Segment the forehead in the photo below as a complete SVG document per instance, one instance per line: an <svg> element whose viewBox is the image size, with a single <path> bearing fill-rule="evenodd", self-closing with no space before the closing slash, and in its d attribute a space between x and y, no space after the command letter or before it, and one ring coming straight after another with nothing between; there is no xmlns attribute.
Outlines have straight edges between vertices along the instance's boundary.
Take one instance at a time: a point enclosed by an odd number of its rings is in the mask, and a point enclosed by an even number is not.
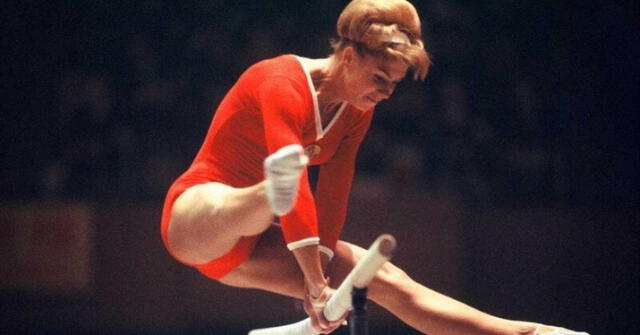
<svg viewBox="0 0 640 335"><path fill-rule="evenodd" d="M379 71L387 75L390 79L395 81L400 80L405 76L408 70L408 66L403 60L394 58L380 57L369 56L365 58L364 65L371 71Z"/></svg>

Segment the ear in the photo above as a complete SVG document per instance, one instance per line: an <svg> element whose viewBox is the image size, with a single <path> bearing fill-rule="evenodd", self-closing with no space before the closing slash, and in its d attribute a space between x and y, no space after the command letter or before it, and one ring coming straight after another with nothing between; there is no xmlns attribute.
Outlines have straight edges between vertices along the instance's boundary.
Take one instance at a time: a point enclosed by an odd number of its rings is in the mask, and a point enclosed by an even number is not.
<svg viewBox="0 0 640 335"><path fill-rule="evenodd" d="M352 46L347 46L342 52L341 59L342 65L346 67L350 67L354 60L356 56L355 51Z"/></svg>

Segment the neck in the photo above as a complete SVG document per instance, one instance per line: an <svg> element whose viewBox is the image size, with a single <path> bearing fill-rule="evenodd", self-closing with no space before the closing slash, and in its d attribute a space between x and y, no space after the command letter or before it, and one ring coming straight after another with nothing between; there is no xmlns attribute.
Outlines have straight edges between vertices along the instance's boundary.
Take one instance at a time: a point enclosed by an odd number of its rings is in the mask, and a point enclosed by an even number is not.
<svg viewBox="0 0 640 335"><path fill-rule="evenodd" d="M309 59L309 71L314 87L316 88L318 101L320 112L322 116L331 116L336 112L337 108L344 100L340 93L342 90L339 72L338 70L337 61L333 55L332 57L320 59Z"/></svg>

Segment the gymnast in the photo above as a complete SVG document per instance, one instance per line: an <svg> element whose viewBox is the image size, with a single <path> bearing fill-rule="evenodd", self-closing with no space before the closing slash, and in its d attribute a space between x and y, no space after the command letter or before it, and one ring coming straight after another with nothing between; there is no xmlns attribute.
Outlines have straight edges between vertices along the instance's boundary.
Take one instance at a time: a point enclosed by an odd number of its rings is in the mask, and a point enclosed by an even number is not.
<svg viewBox="0 0 640 335"><path fill-rule="evenodd" d="M343 11L337 21L337 39L331 43L334 52L326 58L314 59L288 54L258 62L247 69L228 92L218 107L203 144L189 168L172 184L167 193L162 214L161 235L168 252L181 263L195 268L206 276L229 286L260 289L301 299L315 329L328 334L340 326L342 320L330 322L323 316L324 303L366 250L339 239L345 219L349 193L354 173L356 153L370 125L375 105L391 96L397 83L409 72L414 79L424 80L431 63L421 37L421 23L414 6L405 0L352 0ZM577 334L563 328L501 318L478 310L419 284L392 263L386 263L371 282L368 297L420 332L432 334ZM307 173L308 165L319 165L318 184L312 192ZM274 216L279 217L279 224L273 224Z"/></svg>

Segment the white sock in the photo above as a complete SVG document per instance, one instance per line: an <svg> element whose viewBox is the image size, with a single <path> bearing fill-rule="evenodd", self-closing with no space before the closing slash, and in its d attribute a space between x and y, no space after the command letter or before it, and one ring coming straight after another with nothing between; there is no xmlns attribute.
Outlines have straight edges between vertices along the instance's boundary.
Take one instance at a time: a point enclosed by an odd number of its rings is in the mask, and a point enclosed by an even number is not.
<svg viewBox="0 0 640 335"><path fill-rule="evenodd" d="M569 330L564 330L557 327L551 327L553 328L551 332L549 333L545 333L545 335L589 335L588 333L584 332L577 332ZM542 335L538 332L542 326L543 325L538 324L534 333L534 335Z"/></svg>
<svg viewBox="0 0 640 335"><path fill-rule="evenodd" d="M298 192L300 175L308 162L308 158L304 153L303 147L297 144L284 146L264 160L266 194L269 204L274 214L280 216L286 214L291 211L296 201Z"/></svg>

